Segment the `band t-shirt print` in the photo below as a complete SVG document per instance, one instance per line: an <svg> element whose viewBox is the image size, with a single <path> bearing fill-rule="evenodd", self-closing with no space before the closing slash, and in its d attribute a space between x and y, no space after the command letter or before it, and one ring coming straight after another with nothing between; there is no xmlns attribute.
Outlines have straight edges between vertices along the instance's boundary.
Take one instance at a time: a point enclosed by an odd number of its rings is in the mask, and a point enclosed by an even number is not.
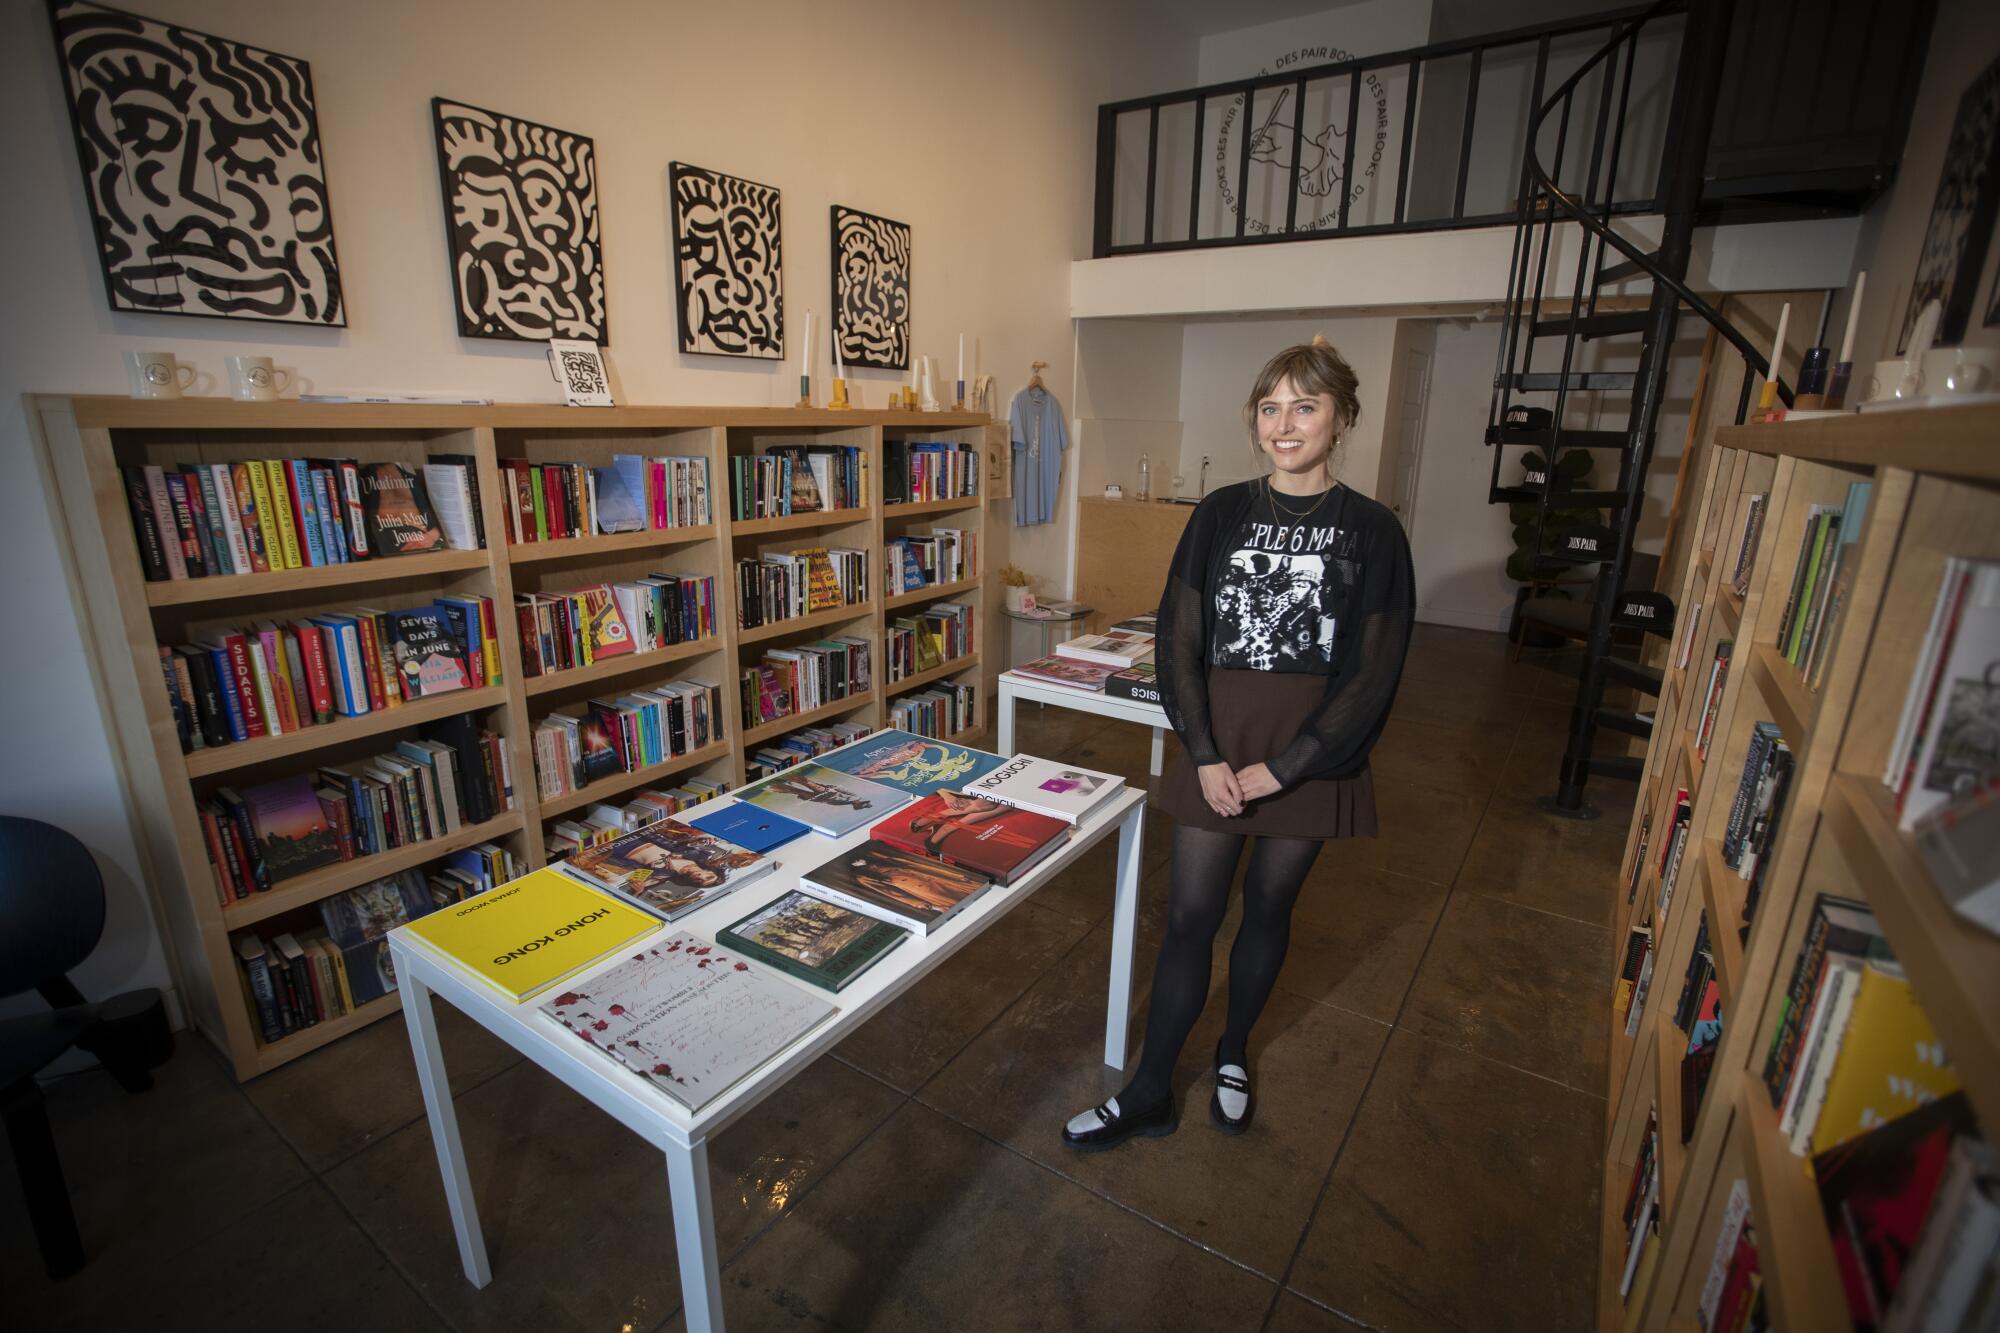
<svg viewBox="0 0 2000 1333"><path fill-rule="evenodd" d="M1358 577L1356 533L1336 526L1340 507L1329 505L1299 521L1275 509L1267 497L1254 504L1231 541L1231 551L1214 588L1215 626L1208 657L1214 667L1320 674L1331 672L1337 621L1334 586L1351 587Z"/></svg>

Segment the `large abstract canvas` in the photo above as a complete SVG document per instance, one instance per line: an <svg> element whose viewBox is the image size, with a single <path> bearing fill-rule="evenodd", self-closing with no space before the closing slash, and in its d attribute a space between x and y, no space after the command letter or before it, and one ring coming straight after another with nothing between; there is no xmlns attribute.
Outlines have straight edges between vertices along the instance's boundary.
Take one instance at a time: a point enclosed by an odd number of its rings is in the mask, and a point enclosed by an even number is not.
<svg viewBox="0 0 2000 1333"><path fill-rule="evenodd" d="M835 204L831 209L835 333L845 364L895 369L905 369L909 363L910 329L911 228L905 224Z"/></svg>
<svg viewBox="0 0 2000 1333"><path fill-rule="evenodd" d="M62 71L111 309L334 326L347 324L310 70L303 60L79 0L54 0L51 7Z"/></svg>
<svg viewBox="0 0 2000 1333"><path fill-rule="evenodd" d="M684 352L782 360L784 352L779 189L677 162L669 164L680 346Z"/></svg>
<svg viewBox="0 0 2000 1333"><path fill-rule="evenodd" d="M433 108L460 333L465 336L525 340L574 339L608 345L608 319L594 148L591 138L436 97Z"/></svg>

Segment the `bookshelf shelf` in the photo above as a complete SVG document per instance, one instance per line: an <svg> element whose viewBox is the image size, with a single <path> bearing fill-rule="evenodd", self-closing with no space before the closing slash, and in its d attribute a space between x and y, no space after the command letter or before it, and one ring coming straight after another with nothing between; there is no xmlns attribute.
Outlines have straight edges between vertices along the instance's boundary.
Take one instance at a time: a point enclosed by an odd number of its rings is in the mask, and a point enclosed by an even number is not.
<svg viewBox="0 0 2000 1333"><path fill-rule="evenodd" d="M355 739L408 729L440 718L502 706L509 696L505 687L499 685L428 697L394 707L282 734L193 751L184 756L188 777L205 777L246 768L276 759L324 750Z"/></svg>
<svg viewBox="0 0 2000 1333"><path fill-rule="evenodd" d="M970 578L950 582L933 584L889 596L883 602L884 609L889 610L946 599L961 593L973 591L981 587L983 581L978 575Z"/></svg>
<svg viewBox="0 0 2000 1333"><path fill-rule="evenodd" d="M974 509L982 505L984 496L972 496L935 500L884 504L883 513L885 519L911 518Z"/></svg>
<svg viewBox="0 0 2000 1333"><path fill-rule="evenodd" d="M982 414L636 405L584 411L547 404L242 404L211 398L148 403L120 397L35 396L30 413L66 560L84 597L97 696L123 770L152 913L170 939L167 955L190 1022L227 1055L239 1080L258 1076L396 1009L393 999L266 1044L230 938L374 879L425 866L464 846L493 841L526 870L546 863L545 822L697 768L731 786L742 781L746 750L788 730L835 717L881 727L889 696L880 686L886 611L983 590L984 575L741 631L732 565L755 547L830 541L864 550L871 578L881 579L886 519L949 513L975 542L987 532L985 497L884 508L884 438L953 440L979 454L985 481L992 423ZM177 466L210 453L222 458L325 454L410 462L441 453L468 457L477 471L487 546L305 569L154 583L145 580L119 466ZM423 602L444 592L493 599L502 682L280 736L182 754L158 654L208 623L305 614L321 606ZM197 806L217 780L243 788L308 772L329 754L465 712L499 740L518 808L459 834L318 870L236 903L220 903ZM867 640L875 689L729 736L693 754L544 802L534 776L534 714L599 690L704 676L721 690L723 720L742 717L744 676L767 648L835 633ZM706 639L531 678L522 669L516 594L626 579L656 561L673 573L717 579L717 633ZM512 460L607 467L615 453L659 454L705 459L715 517L707 524L508 545L502 468ZM860 450L867 503L852 508L738 522L728 519L729 460L805 434ZM975 642L1000 631L998 598L978 597ZM972 659L951 664L952 674L992 690L993 664Z"/></svg>
<svg viewBox="0 0 2000 1333"><path fill-rule="evenodd" d="M962 672L978 664L980 654L972 652L947 660L937 667L898 680L887 682L885 689L892 694L902 694Z"/></svg>
<svg viewBox="0 0 2000 1333"><path fill-rule="evenodd" d="M462 826L456 833L331 865L285 881L266 892L254 894L221 910L226 929L234 931L302 906L312 905L334 894L441 858L451 853L519 831L524 825L524 814L517 808L476 825Z"/></svg>
<svg viewBox="0 0 2000 1333"><path fill-rule="evenodd" d="M746 749L778 735L831 718L837 717L877 703L877 693L870 690L804 712L787 715L745 730L743 734L743 744Z"/></svg>
<svg viewBox="0 0 2000 1333"><path fill-rule="evenodd" d="M529 677L524 684L525 696L532 698L585 684L661 668L676 662L723 651L725 646L721 636L712 636L648 652L617 656L593 663L587 666Z"/></svg>
<svg viewBox="0 0 2000 1333"><path fill-rule="evenodd" d="M267 1072L400 1010L400 991L393 991L357 1007L352 1012L287 1035L272 1043L260 1043L253 1052L258 1073Z"/></svg>
<svg viewBox="0 0 2000 1333"><path fill-rule="evenodd" d="M1782 1139L1767 1097L1759 1106L1761 1087L1746 1071L1738 1078L1735 1107L1738 1130L1747 1143L1744 1159L1766 1290L1771 1294L1774 1328L1803 1331L1848 1328L1850 1323L1839 1276L1812 1177Z"/></svg>
<svg viewBox="0 0 2000 1333"><path fill-rule="evenodd" d="M553 818L720 759L730 753L730 744L726 739L654 765L600 779L574 791L559 796L543 798L540 802L540 812L543 819Z"/></svg>
<svg viewBox="0 0 2000 1333"><path fill-rule="evenodd" d="M144 584L146 603L155 607L250 600L305 590L340 589L367 584L447 575L486 568L490 558L488 552L452 550L411 556L378 558L346 564L244 575L224 575Z"/></svg>
<svg viewBox="0 0 2000 1333"><path fill-rule="evenodd" d="M1745 601L1731 590L1726 588L1722 590L1716 606L1719 624L1723 627L1728 637L1734 639L1740 635Z"/></svg>
<svg viewBox="0 0 2000 1333"><path fill-rule="evenodd" d="M875 517L873 506L857 506L851 508L816 511L778 517L730 521L729 530L732 536L737 537L804 531L869 522Z"/></svg>
<svg viewBox="0 0 2000 1333"><path fill-rule="evenodd" d="M1803 745L1812 713L1813 697L1795 668L1770 644L1757 644L1751 656L1751 668L1773 717L1788 745L1797 748Z"/></svg>
<svg viewBox="0 0 2000 1333"><path fill-rule="evenodd" d="M821 612L774 621L751 629L738 629L735 639L739 645L747 645L784 637L793 634L841 624L870 616L872 604L866 601L847 604Z"/></svg>
<svg viewBox="0 0 2000 1333"><path fill-rule="evenodd" d="M1715 963L1721 997L1726 1011L1733 1009L1735 997L1741 993L1739 988L1744 969L1743 946L1738 933L1746 890L1745 882L1724 862L1721 840L1709 838L1703 841L1700 867L1704 907L1708 915L1711 950Z"/></svg>
<svg viewBox="0 0 2000 1333"><path fill-rule="evenodd" d="M968 744L981 737L985 729L983 723L977 722L944 738L947 743L954 744Z"/></svg>
<svg viewBox="0 0 2000 1333"><path fill-rule="evenodd" d="M716 525L706 524L572 538L551 541L511 544L506 547L510 563L517 566L573 559L610 557L637 551L657 550L713 540L717 531Z"/></svg>

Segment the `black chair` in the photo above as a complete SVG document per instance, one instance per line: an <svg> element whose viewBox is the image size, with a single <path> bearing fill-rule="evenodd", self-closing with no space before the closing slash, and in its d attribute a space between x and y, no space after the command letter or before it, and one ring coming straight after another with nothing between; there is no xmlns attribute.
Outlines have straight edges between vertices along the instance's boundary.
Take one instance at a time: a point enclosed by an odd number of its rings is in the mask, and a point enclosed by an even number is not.
<svg viewBox="0 0 2000 1333"><path fill-rule="evenodd" d="M0 816L0 999L35 989L51 1007L49 1012L0 1021L0 1105L32 1223L51 1279L65 1278L83 1267L83 1252L36 1074L74 1046L94 1055L127 1092L143 1092L153 1084L150 1073L171 1055L172 1038L157 989L132 991L97 1005L87 1002L65 975L92 954L104 932L105 900L101 874L85 845L60 828L27 818Z"/></svg>

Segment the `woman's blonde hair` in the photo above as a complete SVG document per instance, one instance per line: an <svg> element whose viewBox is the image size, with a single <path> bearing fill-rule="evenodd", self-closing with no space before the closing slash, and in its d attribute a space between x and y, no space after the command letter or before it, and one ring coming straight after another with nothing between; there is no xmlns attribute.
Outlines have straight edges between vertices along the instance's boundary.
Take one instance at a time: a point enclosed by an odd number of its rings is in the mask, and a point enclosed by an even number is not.
<svg viewBox="0 0 2000 1333"><path fill-rule="evenodd" d="M1317 335L1309 344L1294 345L1278 353L1261 369L1244 407L1244 419L1253 456L1263 458L1257 430L1257 406L1272 393L1280 381L1288 379L1296 392L1307 396L1330 395L1340 419L1335 432L1335 450L1359 417L1358 378L1350 365L1325 338ZM1328 453L1328 471L1331 476L1334 453Z"/></svg>

